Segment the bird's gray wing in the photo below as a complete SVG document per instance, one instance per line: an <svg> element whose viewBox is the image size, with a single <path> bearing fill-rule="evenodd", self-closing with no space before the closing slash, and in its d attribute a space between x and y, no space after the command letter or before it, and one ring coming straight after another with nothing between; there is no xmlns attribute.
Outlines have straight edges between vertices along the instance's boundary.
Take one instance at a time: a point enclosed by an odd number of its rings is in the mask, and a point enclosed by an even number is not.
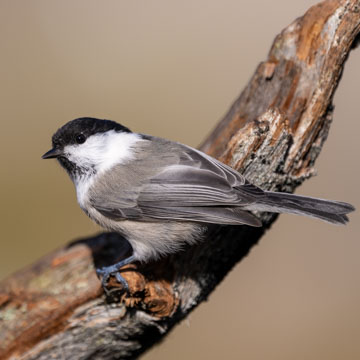
<svg viewBox="0 0 360 360"><path fill-rule="evenodd" d="M98 186L91 196L92 205L105 216L115 220L130 219L141 221L162 221L167 220L190 221L224 224L247 224L255 226L260 226L259 220L248 212L241 210L241 207L252 203L263 194L262 190L248 183L245 178L233 169L201 152L183 145L156 138L156 149L152 140L152 146L141 150L136 156L136 160L112 169L111 179L119 179L117 183L106 184L105 180L100 192Z"/></svg>

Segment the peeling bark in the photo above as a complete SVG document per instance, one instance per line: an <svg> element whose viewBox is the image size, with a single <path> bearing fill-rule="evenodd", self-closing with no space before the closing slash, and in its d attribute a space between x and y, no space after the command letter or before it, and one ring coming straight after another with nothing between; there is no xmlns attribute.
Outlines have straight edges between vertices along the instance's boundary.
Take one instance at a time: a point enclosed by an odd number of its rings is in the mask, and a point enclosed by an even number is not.
<svg viewBox="0 0 360 360"><path fill-rule="evenodd" d="M130 250L128 243L117 234L111 233L77 241L44 257L37 262L4 280L0 285L0 359L100 359L133 358L163 338L173 326L189 314L191 310L203 301L236 263L246 256L275 218L273 214L261 213L257 214L264 224L264 228L236 227L212 227L206 241L160 261L142 266L129 264L123 273L130 286L130 295L124 294L117 282L111 282L111 294L105 298L94 268L122 259ZM293 191L305 179L312 175L314 163L327 136L332 119L332 99L343 69L343 65L360 30L360 0L328 0L314 6L302 17L296 20L276 37L266 61L259 65L249 83L227 114L201 146L202 150L239 170L252 182L266 190Z"/></svg>

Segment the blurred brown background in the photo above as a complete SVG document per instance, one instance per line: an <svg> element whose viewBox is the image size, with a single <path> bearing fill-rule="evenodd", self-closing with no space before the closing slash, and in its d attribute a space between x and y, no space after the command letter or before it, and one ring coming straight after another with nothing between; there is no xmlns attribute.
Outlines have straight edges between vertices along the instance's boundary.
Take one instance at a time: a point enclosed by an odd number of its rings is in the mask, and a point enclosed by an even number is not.
<svg viewBox="0 0 360 360"><path fill-rule="evenodd" d="M79 209L71 182L55 161L41 161L40 156L49 149L51 134L68 120L82 116L91 116L116 120L137 131L165 137L196 146L214 126L247 82L259 61L264 59L275 35L295 18L303 14L315 1L287 1L185 0L180 1L70 0L0 0L1 94L1 217L0 274L1 278L75 238L93 234L99 230ZM283 215L247 258L238 265L210 297L209 302L200 306L189 319L178 326L163 343L145 355L143 359L216 359L222 356L227 359L360 359L360 273L359 250L360 214L353 213L348 227L336 227L315 220ZM358 98L360 78L359 62L360 53L357 49L350 57L335 98L335 120L328 140L317 163L318 175L299 188L298 193L347 201L360 208L359 181L359 131Z"/></svg>

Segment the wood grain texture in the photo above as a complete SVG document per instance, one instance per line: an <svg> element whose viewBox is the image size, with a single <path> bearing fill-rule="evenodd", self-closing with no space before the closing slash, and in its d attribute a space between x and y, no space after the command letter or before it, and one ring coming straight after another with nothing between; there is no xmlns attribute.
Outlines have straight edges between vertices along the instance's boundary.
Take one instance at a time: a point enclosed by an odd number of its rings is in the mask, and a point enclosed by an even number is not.
<svg viewBox="0 0 360 360"><path fill-rule="evenodd" d="M105 297L94 269L122 258L130 251L129 244L118 235L111 233L77 241L44 257L37 262L4 280L0 285L0 359L101 359L134 358L165 336L174 325L188 315L190 311L204 300L235 264L243 258L275 219L273 214L258 214L264 224L264 228L236 227L214 227L209 230L206 241L160 261L142 266L136 264L127 266L122 273L129 283L130 295L124 294L119 285L112 281L110 296ZM327 136L332 119L332 99L343 69L344 63L360 31L360 0L329 0L316 5L280 33L275 39L266 61L259 65L249 83L227 114L202 145L201 149L236 168L252 182L267 190L292 191L313 173L313 165Z"/></svg>

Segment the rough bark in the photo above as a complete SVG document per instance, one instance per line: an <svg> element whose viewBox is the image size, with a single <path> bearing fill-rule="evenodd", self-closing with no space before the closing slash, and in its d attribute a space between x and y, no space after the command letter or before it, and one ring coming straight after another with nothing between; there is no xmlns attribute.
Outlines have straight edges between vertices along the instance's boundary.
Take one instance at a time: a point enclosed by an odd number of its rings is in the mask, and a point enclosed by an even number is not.
<svg viewBox="0 0 360 360"><path fill-rule="evenodd" d="M214 227L209 233L206 241L158 262L144 266L131 265L122 273L130 285L130 295L124 294L118 284L111 282L112 290L110 296L105 296L95 273L95 267L110 263L122 257L130 250L127 242L116 234L103 234L75 242L46 256L27 268L11 276L0 284L0 359L104 359L133 358L164 337L174 325L188 315L191 310L202 302L235 264L243 258L275 219L274 215L263 213L258 215L264 223L264 228L236 227ZM201 149L229 164L244 174L250 181L267 190L292 191L312 174L315 161L327 136L332 118L332 99L346 59L360 30L360 1L350 0L344 1L327 0L313 7L302 17L296 20L276 37L266 61L261 63L247 86L224 118L204 142Z"/></svg>

